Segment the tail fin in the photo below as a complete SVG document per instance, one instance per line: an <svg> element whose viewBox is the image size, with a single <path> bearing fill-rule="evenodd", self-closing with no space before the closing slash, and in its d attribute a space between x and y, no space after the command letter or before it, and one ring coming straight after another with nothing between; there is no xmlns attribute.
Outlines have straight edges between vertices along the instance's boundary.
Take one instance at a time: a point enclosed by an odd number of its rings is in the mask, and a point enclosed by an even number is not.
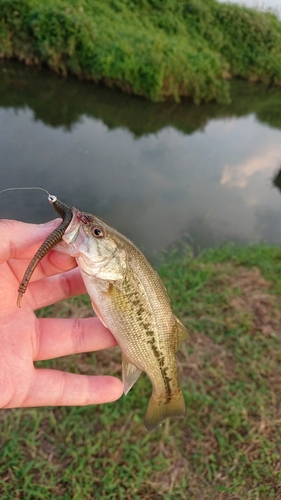
<svg viewBox="0 0 281 500"><path fill-rule="evenodd" d="M166 395L160 396L152 393L147 409L145 416L144 423L145 426L148 431L152 431L153 430L160 425L162 421L169 417L182 417L186 415L186 410L184 398L180 389L179 392L174 395L168 399Z"/></svg>

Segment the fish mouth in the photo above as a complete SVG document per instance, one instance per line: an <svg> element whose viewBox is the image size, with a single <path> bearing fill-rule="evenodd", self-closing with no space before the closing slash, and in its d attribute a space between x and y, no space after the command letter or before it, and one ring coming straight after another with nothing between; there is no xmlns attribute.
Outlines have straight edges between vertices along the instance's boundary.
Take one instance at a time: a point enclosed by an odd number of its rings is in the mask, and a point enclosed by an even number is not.
<svg viewBox="0 0 281 500"><path fill-rule="evenodd" d="M81 223L78 214L82 215L76 207L73 207L71 211L72 211L72 219L64 234L62 240L66 243L70 245L77 241L80 231Z"/></svg>
<svg viewBox="0 0 281 500"><path fill-rule="evenodd" d="M77 209L76 215L75 213L77 219L78 219L79 222L83 224L87 224L87 223L91 222L91 218L88 215L84 214L78 210Z"/></svg>
<svg viewBox="0 0 281 500"><path fill-rule="evenodd" d="M71 221L63 236L63 240L72 250L74 256L80 259L86 263L86 267L81 265L85 274L91 276L93 268L93 262L92 258L88 255L84 254L80 254L79 246L85 242L85 238L87 239L89 236L85 230L85 226L93 222L93 215L82 212L73 206L72 211L73 216ZM111 259L115 257L118 251L118 247L117 244L112 254L102 260L96 261L94 263L94 267L98 272L108 265ZM91 271L87 271L88 265Z"/></svg>

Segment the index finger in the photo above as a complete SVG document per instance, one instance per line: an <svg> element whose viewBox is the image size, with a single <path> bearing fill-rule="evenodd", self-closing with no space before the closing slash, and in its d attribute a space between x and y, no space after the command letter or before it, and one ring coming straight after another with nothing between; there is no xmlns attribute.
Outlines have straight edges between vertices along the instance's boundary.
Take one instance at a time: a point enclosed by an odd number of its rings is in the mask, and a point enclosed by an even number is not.
<svg viewBox="0 0 281 500"><path fill-rule="evenodd" d="M0 243L0 264L10 259L31 259L38 249L40 245L55 228L59 226L61 219L56 219L43 224L31 224L13 220L5 219L0 219L0 232L1 236ZM69 262L69 266L64 266L64 269L73 267L73 258L67 256L67 258L63 260Z"/></svg>

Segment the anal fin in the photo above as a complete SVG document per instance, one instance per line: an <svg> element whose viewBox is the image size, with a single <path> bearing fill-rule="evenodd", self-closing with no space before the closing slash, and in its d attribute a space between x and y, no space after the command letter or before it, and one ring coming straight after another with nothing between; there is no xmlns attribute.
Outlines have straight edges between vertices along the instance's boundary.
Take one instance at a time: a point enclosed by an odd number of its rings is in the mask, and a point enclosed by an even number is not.
<svg viewBox="0 0 281 500"><path fill-rule="evenodd" d="M122 378L124 394L126 395L132 387L139 377L142 371L132 363L129 361L127 357L123 354L122 355Z"/></svg>

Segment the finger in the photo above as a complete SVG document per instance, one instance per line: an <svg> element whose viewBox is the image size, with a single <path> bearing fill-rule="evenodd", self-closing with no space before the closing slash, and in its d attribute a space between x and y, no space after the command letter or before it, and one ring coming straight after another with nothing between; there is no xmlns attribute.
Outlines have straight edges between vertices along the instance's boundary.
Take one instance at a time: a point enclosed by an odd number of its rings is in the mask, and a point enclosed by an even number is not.
<svg viewBox="0 0 281 500"><path fill-rule="evenodd" d="M67 271L77 266L76 260L72 257L66 254L60 253L54 250L50 250L48 254L40 261L32 275L30 279L30 282L45 278L63 272ZM32 258L23 260L13 259L9 259L9 265L15 276L20 283L26 270Z"/></svg>
<svg viewBox="0 0 281 500"><path fill-rule="evenodd" d="M44 224L32 224L6 219L0 219L0 232L1 236L0 247L0 263L10 259L28 259L32 258L37 249L44 240L55 228L59 226L61 219L56 219Z"/></svg>
<svg viewBox="0 0 281 500"><path fill-rule="evenodd" d="M20 281L25 270L41 244L52 231L61 223L61 219L56 219L43 224L29 224L17 221L1 219L0 222L1 241L0 242L0 263L9 260L10 266L18 280ZM42 260L37 267L31 279L31 280L38 279L71 269L77 265L73 257L54 251L50 251Z"/></svg>
<svg viewBox="0 0 281 500"><path fill-rule="evenodd" d="M38 309L47 306L64 299L83 294L86 292L85 286L78 268L41 280L30 283L26 293L22 299L22 305L29 303L33 309Z"/></svg>
<svg viewBox="0 0 281 500"><path fill-rule="evenodd" d="M74 405L83 406L93 404L100 404L114 401L121 397L123 390L122 382L117 378L109 376L94 376L78 375L60 371L47 369L36 369L34 372L33 382L26 397L19 406L27 407L40 406L70 406Z"/></svg>
<svg viewBox="0 0 281 500"><path fill-rule="evenodd" d="M104 327L97 317L82 319L63 319L45 318L37 320L37 342L36 351L34 354L34 361L44 360L72 354L95 351L108 348L117 345L116 340L108 329Z"/></svg>

